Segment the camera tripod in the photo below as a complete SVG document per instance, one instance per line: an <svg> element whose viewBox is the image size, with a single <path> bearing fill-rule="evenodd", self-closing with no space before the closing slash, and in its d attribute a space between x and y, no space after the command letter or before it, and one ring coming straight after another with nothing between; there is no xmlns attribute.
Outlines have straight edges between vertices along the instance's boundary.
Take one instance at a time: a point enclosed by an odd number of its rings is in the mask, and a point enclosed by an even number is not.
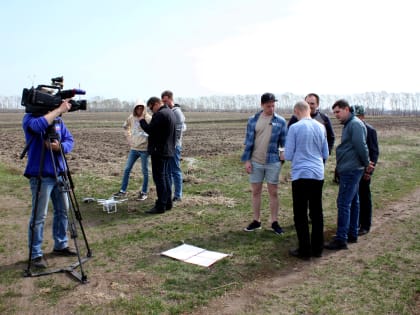
<svg viewBox="0 0 420 315"><path fill-rule="evenodd" d="M34 277L47 275L55 273L66 273L75 278L82 283L87 283L88 281L83 269L83 265L92 255L82 223L82 219L75 193L74 192L74 185L70 173L67 161L60 141L59 144L59 151L54 153L51 146L54 140L60 140L55 130L56 119L48 128L44 139L47 144L43 143L41 154L39 170L39 175L37 178L37 190L34 203L32 217L30 224L31 235L28 264L27 268L24 272L24 277ZM31 270L33 245L34 241L35 222L37 217L42 181L42 175L46 152L49 152L55 173L55 181L58 186L59 192L62 199L62 203L66 208L70 237L73 239L77 255L78 261L65 268L52 269L40 272L34 272ZM87 252L86 257L81 258L78 241L77 221L82 233ZM60 163L59 156L61 157L64 166L64 171L59 172L59 167ZM22 153L21 158L23 158L31 141L30 141ZM76 270L79 266L80 272Z"/></svg>

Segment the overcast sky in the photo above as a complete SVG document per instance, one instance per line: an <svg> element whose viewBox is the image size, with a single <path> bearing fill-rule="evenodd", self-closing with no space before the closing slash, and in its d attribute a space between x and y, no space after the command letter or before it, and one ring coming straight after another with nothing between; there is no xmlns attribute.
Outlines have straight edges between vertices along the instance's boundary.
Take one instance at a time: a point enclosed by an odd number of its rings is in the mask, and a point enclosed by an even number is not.
<svg viewBox="0 0 420 315"><path fill-rule="evenodd" d="M1 40L0 77L0 96L21 95L22 88L40 84L49 84L51 77L63 75L66 89L79 87L86 90L88 99L96 96L131 101L139 97L146 99L170 88L176 96L191 97L215 95L260 94L269 91L278 94L289 92L299 94L314 92L321 94L347 94L369 92L420 92L420 57L419 23L420 2L415 0L315 0L139 0L43 1L16 0L0 2L0 36Z"/></svg>

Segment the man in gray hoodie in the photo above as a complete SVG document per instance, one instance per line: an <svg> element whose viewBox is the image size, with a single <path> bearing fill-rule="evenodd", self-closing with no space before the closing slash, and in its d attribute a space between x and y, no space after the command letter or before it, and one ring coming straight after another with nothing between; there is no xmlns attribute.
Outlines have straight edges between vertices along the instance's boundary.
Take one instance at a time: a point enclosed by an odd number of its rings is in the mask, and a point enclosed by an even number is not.
<svg viewBox="0 0 420 315"><path fill-rule="evenodd" d="M326 249L335 250L347 249L347 243L357 243L359 213L360 209L358 192L360 179L365 171L370 171L374 166L369 161L369 155L366 140L367 133L366 128L361 120L354 116L353 110L346 100L338 100L332 107L334 115L344 126L342 132L341 143L336 149L336 167L340 180L337 201L338 214L337 215L337 229L336 234L333 240L324 246Z"/></svg>

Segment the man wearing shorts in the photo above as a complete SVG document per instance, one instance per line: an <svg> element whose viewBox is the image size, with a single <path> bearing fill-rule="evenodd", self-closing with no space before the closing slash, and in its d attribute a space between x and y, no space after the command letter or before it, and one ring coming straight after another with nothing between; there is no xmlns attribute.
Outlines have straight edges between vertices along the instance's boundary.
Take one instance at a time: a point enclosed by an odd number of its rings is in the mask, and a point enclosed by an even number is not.
<svg viewBox="0 0 420 315"><path fill-rule="evenodd" d="M264 93L261 98L261 110L248 120L245 142L245 149L240 161L245 162L245 169L249 176L252 192L252 205L254 217L252 222L244 229L247 233L261 228L260 214L262 189L264 180L267 182L267 186L269 198L269 204L271 212L271 227L276 234L282 234L283 231L278 222L278 211L279 207L278 194L278 185L281 166L284 161L284 148L287 131L286 120L275 113L275 103L277 100L273 93Z"/></svg>

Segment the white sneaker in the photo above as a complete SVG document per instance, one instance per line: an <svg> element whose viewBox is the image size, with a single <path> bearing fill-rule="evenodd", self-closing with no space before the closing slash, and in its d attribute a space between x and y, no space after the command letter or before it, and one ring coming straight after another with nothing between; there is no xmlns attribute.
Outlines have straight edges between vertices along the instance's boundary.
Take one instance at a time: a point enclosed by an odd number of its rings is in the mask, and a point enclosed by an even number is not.
<svg viewBox="0 0 420 315"><path fill-rule="evenodd" d="M142 192L140 192L137 199L135 200L142 201L146 200L148 196L147 195L146 193Z"/></svg>

